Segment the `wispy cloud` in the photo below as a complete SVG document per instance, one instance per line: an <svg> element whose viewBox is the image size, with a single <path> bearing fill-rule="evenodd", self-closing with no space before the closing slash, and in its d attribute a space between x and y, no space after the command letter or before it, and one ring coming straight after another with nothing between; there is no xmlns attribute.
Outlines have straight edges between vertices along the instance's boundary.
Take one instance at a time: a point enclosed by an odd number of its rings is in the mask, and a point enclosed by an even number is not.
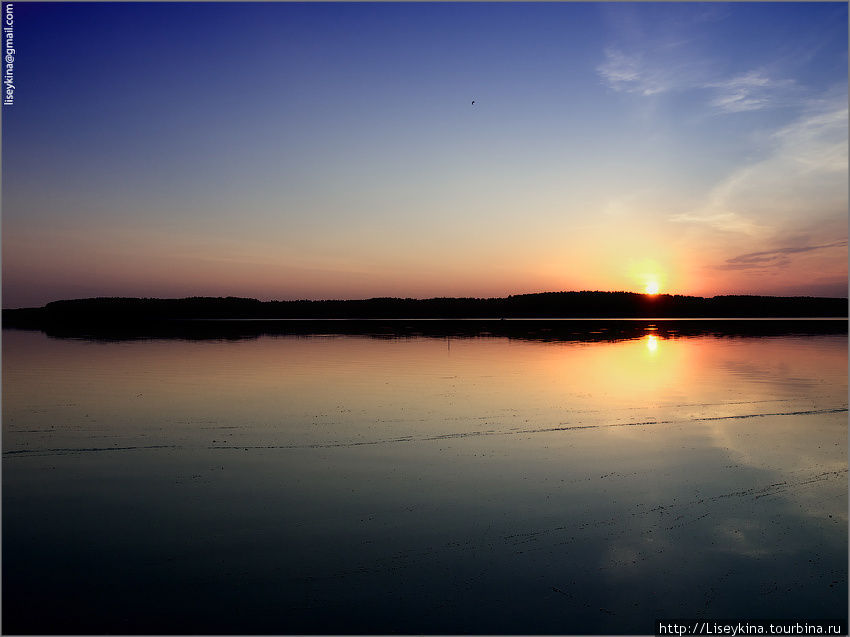
<svg viewBox="0 0 850 637"><path fill-rule="evenodd" d="M671 82L660 69L654 68L646 63L642 54L634 53L628 54L618 49L611 48L605 50L606 61L597 67L597 71L609 87L617 91L631 92L646 96L664 92L670 89Z"/></svg>
<svg viewBox="0 0 850 637"><path fill-rule="evenodd" d="M703 87L714 92L715 96L710 102L711 106L724 113L734 113L759 110L770 107L786 104L795 83L791 80L770 78L765 72L753 70L722 81L706 83Z"/></svg>
<svg viewBox="0 0 850 637"><path fill-rule="evenodd" d="M805 172L847 173L848 167L848 110L845 97L844 105L813 111L803 118L777 131L774 136L784 150L784 156Z"/></svg>
<svg viewBox="0 0 850 637"><path fill-rule="evenodd" d="M753 70L730 77L718 79L716 71L712 71L706 61L689 60L686 56L658 55L660 51L634 52L629 53L617 48L607 48L604 52L606 60L595 69L609 88L616 91L648 96L671 92L693 91L704 95L705 102L713 111L725 114L739 113L793 105L802 103L800 87L791 79L771 77L765 70ZM675 44L664 48L677 49Z"/></svg>
<svg viewBox="0 0 850 637"><path fill-rule="evenodd" d="M730 10L723 5L678 3L668 3L664 6L655 6L625 3L608 5L602 3L602 11L609 29L607 45L603 50L604 60L596 66L596 72L607 86L615 91L651 96L693 88L712 79L711 62L703 52L707 25L724 19L730 15Z"/></svg>
<svg viewBox="0 0 850 637"><path fill-rule="evenodd" d="M736 270L755 269L778 268L787 267L793 260L786 255L809 252L838 247L846 247L849 243L846 239L819 245L810 245L790 246L766 251L754 252L740 255L726 260L725 264L714 266L714 269L723 270Z"/></svg>
<svg viewBox="0 0 850 637"><path fill-rule="evenodd" d="M791 123L775 131L769 138L773 146L769 155L759 161L738 167L713 187L705 196L705 203L697 208L669 216L671 222L697 224L717 230L745 235L776 238L798 232L801 223L823 222L846 219L847 194L846 175L848 167L847 116L846 97L831 102L820 103Z"/></svg>
<svg viewBox="0 0 850 637"><path fill-rule="evenodd" d="M756 235L764 231L765 227L735 212L721 210L717 211L715 206L710 206L707 210L683 213L671 216L669 220L678 223L690 223L704 225L720 231L750 235Z"/></svg>

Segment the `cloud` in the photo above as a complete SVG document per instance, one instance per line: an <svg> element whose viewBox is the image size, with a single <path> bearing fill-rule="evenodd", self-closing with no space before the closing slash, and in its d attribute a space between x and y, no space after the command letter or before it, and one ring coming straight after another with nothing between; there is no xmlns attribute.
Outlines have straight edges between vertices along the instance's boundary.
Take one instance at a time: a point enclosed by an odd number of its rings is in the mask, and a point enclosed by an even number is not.
<svg viewBox="0 0 850 637"><path fill-rule="evenodd" d="M750 235L755 235L763 231L764 227L734 212L724 211L713 211L710 206L707 211L683 213L672 216L669 220L678 223L691 223L704 225L723 232L729 232Z"/></svg>
<svg viewBox="0 0 850 637"><path fill-rule="evenodd" d="M732 14L730 9L723 5L680 3L666 3L660 6L623 3L607 5L603 3L601 7L609 30L607 44L603 50L604 60L596 66L596 71L608 87L616 91L637 94L645 97L697 87L717 76L712 70L712 53L707 53L705 48L707 23L717 22Z"/></svg>
<svg viewBox="0 0 850 637"><path fill-rule="evenodd" d="M812 113L774 133L774 137L783 147L785 157L806 172L846 173L848 169L848 110L845 97L845 105Z"/></svg>
<svg viewBox="0 0 850 637"><path fill-rule="evenodd" d="M703 87L714 92L715 96L710 102L711 106L724 113L734 113L759 110L770 107L780 106L788 103L789 94L794 87L794 81L785 79L777 80L769 77L763 72L754 70L719 82L706 83Z"/></svg>
<svg viewBox="0 0 850 637"><path fill-rule="evenodd" d="M714 266L714 269L723 270L733 270L775 268L787 267L792 261L785 255L808 252L837 247L845 247L849 244L845 239L826 244L794 246L785 247L772 250L749 253L727 259L725 264Z"/></svg>
<svg viewBox="0 0 850 637"><path fill-rule="evenodd" d="M652 69L645 63L643 54L627 54L617 49L605 49L606 61L597 67L597 71L611 88L617 91L637 93L644 96L648 96L670 90L670 81L664 78L661 72Z"/></svg>
<svg viewBox="0 0 850 637"><path fill-rule="evenodd" d="M811 110L772 134L770 154L762 160L738 167L708 191L703 206L668 217L671 222L698 224L726 232L777 239L800 233L800 225L804 223L826 223L842 219L846 225L848 152L847 131L848 110L845 97L828 104L817 103L816 110Z"/></svg>
<svg viewBox="0 0 850 637"><path fill-rule="evenodd" d="M717 74L706 60L698 61L682 54L679 50L687 41L682 41L628 53L619 48L605 48L605 61L595 69L608 87L616 91L636 94L646 97L667 93L690 91L704 94L709 109L722 114L732 114L801 104L800 89L793 80L771 77L763 70L753 70L727 78L707 80Z"/></svg>

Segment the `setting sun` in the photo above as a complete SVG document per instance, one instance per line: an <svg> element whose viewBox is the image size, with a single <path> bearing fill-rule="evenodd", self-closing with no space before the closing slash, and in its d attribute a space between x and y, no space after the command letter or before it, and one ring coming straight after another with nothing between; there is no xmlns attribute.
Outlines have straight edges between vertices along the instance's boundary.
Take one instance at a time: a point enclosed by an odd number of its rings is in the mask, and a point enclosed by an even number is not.
<svg viewBox="0 0 850 637"><path fill-rule="evenodd" d="M656 281L648 282L645 288L645 293L650 295L654 295L659 293L659 285Z"/></svg>

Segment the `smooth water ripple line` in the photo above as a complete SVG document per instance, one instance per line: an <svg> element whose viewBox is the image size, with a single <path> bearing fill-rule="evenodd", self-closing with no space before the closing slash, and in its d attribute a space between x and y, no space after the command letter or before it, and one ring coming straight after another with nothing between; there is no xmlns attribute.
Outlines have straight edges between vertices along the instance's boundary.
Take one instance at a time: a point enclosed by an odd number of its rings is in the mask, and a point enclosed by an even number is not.
<svg viewBox="0 0 850 637"><path fill-rule="evenodd" d="M685 422L712 421L777 416L814 415L847 412L847 407L837 408L808 410L802 411L761 413L712 417L700 417L684 419L660 420L652 420L633 422L596 425L577 425L505 431L489 430L440 434L440 435L415 438L411 436L371 441L341 442L288 445L224 446L210 446L209 449L234 449L238 450L259 449L298 449L352 447L403 442L421 442L483 436L514 435L593 429L670 424Z"/></svg>
<svg viewBox="0 0 850 637"><path fill-rule="evenodd" d="M3 452L3 456L24 454L35 455L60 455L80 453L117 451L154 449L172 449L183 448L179 445L150 445L148 446L110 447L70 448L38 449L30 449L12 450Z"/></svg>
<svg viewBox="0 0 850 637"><path fill-rule="evenodd" d="M570 425L530 429L521 429L506 431L493 430L447 433L433 436L415 437L411 435L395 438L363 441L281 445L236 445L232 446L212 445L206 448L213 449L246 450L251 449L311 449L353 447L408 442L423 442L473 437L518 435L564 431L670 424L689 422L700 422L780 416L815 415L848 412L848 407L782 412L774 412L664 420L652 420L594 425ZM146 446L39 449L26 449L5 451L2 455L7 456L63 455L68 454L98 452L184 448L184 445L150 445Z"/></svg>

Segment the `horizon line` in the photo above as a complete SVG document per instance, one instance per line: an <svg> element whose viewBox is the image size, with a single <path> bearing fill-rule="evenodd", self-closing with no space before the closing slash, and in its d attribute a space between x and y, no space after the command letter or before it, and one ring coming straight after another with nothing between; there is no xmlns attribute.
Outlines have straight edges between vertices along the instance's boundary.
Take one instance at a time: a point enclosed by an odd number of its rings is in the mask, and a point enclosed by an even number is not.
<svg viewBox="0 0 850 637"><path fill-rule="evenodd" d="M622 290L564 290L514 293L501 296L442 296L420 297L388 296L376 296L361 298L317 298L277 299L262 300L255 297L227 295L210 296L202 295L164 297L150 296L93 296L59 299L47 302L40 306L16 307L2 307L2 310L35 309L43 308L53 303L59 303L98 300L114 300L118 299L137 300L151 300L174 301L194 299L234 299L255 301L261 303L338 302L360 302L378 300L398 300L421 301L446 300L500 300L514 297L556 294L623 294L649 298L672 297L707 299L730 297L772 298L777 299L841 299L848 300L848 296L787 295L753 294L741 293L718 294L707 296L688 294L659 292L654 294Z"/></svg>

